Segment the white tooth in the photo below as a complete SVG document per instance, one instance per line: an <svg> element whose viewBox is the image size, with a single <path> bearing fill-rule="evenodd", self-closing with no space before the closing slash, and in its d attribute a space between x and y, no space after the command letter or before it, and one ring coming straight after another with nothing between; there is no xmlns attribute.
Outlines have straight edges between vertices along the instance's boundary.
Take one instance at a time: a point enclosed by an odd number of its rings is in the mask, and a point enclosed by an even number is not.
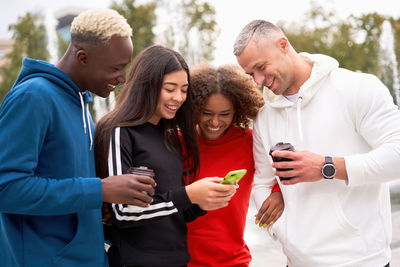
<svg viewBox="0 0 400 267"><path fill-rule="evenodd" d="M214 132L219 130L221 128L219 127L215 127L217 128L212 127L208 127L209 131Z"/></svg>
<svg viewBox="0 0 400 267"><path fill-rule="evenodd" d="M179 108L176 106L171 106L167 105L166 104L167 108L174 110L177 110Z"/></svg>

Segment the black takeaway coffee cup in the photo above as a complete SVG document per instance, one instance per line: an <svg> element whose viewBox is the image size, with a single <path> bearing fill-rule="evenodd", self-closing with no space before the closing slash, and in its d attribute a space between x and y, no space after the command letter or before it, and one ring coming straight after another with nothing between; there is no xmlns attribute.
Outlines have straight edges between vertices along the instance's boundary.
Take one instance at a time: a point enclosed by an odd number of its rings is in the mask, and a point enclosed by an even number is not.
<svg viewBox="0 0 400 267"><path fill-rule="evenodd" d="M139 166L141 167L131 167L128 169L128 173L130 174L134 174L139 175L148 176L152 178L156 177L155 176L155 174L154 170L148 168L144 166Z"/></svg>
<svg viewBox="0 0 400 267"><path fill-rule="evenodd" d="M150 168L143 166L139 166L141 167L130 167L127 172L130 174L133 174L146 176L150 177L154 179L155 175L155 173L153 169L148 169ZM146 191L142 191L142 192L147 194L147 192Z"/></svg>
<svg viewBox="0 0 400 267"><path fill-rule="evenodd" d="M276 145L270 148L269 154L274 162L288 161L292 161L293 160L288 158L282 157L276 157L272 156L272 152L277 151L293 151L295 150L293 146L289 143L278 142ZM277 168L278 171L283 171L292 170L292 168ZM296 177L278 177L282 180L289 180Z"/></svg>

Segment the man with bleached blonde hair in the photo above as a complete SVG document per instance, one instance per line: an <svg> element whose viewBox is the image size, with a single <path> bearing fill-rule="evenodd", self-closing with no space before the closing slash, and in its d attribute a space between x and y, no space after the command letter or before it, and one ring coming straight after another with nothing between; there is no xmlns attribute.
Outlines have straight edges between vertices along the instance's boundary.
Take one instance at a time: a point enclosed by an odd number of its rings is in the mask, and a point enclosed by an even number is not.
<svg viewBox="0 0 400 267"><path fill-rule="evenodd" d="M25 58L20 74L13 87L4 100L0 109L0 255L2 266L107 266L108 262L104 249L104 239L101 212L102 202L122 203L145 207L151 202L155 184L154 180L147 177L128 174L108 177L101 179L96 177L93 144L94 127L87 104L92 100L91 92L102 97L107 97L119 83L125 83L125 67L131 60L133 47L131 40L132 30L123 17L113 10L107 9L97 9L83 12L73 20L71 31L71 43L65 54L56 66L37 60Z"/></svg>

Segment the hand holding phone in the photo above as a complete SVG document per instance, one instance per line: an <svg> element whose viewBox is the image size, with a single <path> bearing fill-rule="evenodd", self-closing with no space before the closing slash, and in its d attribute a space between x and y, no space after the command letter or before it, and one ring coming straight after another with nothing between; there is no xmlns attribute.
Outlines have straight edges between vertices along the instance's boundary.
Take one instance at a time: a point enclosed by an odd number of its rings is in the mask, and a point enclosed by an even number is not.
<svg viewBox="0 0 400 267"><path fill-rule="evenodd" d="M236 185L242 177L246 174L247 170L245 169L238 169L240 170L235 170L228 172L224 178L221 182L221 184L227 184Z"/></svg>

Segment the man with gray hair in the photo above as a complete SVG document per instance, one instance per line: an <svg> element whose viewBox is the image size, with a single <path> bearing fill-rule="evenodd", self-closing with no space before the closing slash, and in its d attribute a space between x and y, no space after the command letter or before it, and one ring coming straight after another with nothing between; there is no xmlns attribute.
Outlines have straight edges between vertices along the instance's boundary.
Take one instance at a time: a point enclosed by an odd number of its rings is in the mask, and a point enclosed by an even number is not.
<svg viewBox="0 0 400 267"><path fill-rule="evenodd" d="M89 112L88 103L92 100L91 92L102 97L107 97L119 83L125 83L125 67L131 61L133 48L131 40L132 30L123 17L114 10L106 9L84 11L74 19L71 29L71 43L65 54L56 66L37 60L25 58L19 77L1 105L0 112L0 256L2 266L108 266L107 258L104 250L104 240L101 209L103 202L130 204L145 207L151 203L155 185L154 180L144 176L128 175L113 176L102 179L96 177L93 144L94 126Z"/></svg>
<svg viewBox="0 0 400 267"><path fill-rule="evenodd" d="M280 183L285 203L284 213L277 221L268 227L269 232L281 242L289 267L330 266L361 266L366 267L389 266L391 255L391 213L389 188L386 182L400 178L400 113L386 87L373 75L353 72L339 67L337 61L329 56L296 52L280 28L266 21L256 20L244 27L234 43L234 53L239 64L260 85L264 86L264 96L266 103L254 122L253 145L256 172L254 178L253 195L258 211L255 219L263 225L268 214L264 200L268 197L276 178ZM291 160L273 162L269 154L270 149L278 142L291 143L296 151L272 151L273 158L285 158Z"/></svg>

